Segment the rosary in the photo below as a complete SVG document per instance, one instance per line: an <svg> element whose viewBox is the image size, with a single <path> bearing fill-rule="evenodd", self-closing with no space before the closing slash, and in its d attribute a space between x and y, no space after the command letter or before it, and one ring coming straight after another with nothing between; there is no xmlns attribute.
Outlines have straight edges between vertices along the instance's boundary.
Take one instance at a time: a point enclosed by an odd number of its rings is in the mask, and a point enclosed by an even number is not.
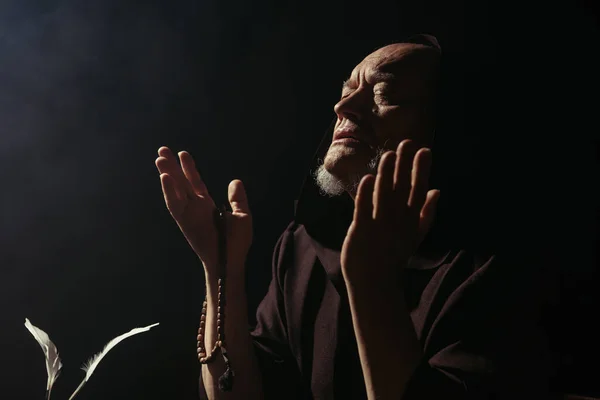
<svg viewBox="0 0 600 400"><path fill-rule="evenodd" d="M229 360L225 346L224 321L224 308L226 304L225 295L225 284L227 259L226 234L225 218L226 214L226 209L224 205L221 210L215 208L214 215L214 219L218 234L219 240L219 270L218 281L217 312L216 316L217 322L217 337L214 346L208 355L205 347L204 340L207 306L207 301L206 296L203 305L197 339L197 352L200 364L208 364L214 360L217 350L220 349L225 364L226 370L224 374L218 379L218 386L221 391L232 391L234 373Z"/></svg>

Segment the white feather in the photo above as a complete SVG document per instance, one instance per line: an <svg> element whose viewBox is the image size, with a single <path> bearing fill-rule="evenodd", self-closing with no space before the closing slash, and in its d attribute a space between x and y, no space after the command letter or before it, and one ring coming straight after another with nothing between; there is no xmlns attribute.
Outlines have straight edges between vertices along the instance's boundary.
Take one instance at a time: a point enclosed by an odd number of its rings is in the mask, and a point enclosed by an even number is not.
<svg viewBox="0 0 600 400"><path fill-rule="evenodd" d="M53 385L60 373L60 369L62 368L62 364L58 354L58 350L54 344L50 339L47 333L35 326L26 318L25 323L26 327L34 337L41 347L44 352L46 360L46 367L48 376L47 385L47 392L50 392Z"/></svg>
<svg viewBox="0 0 600 400"><path fill-rule="evenodd" d="M128 332L113 339L108 343L106 344L104 348L101 352L96 354L87 361L82 368L86 372L86 376L79 386L71 396L69 400L73 399L83 386L90 378L93 373L100 362L113 347L123 340L134 335L147 331L156 326L160 323L156 323L142 328L135 328Z"/></svg>

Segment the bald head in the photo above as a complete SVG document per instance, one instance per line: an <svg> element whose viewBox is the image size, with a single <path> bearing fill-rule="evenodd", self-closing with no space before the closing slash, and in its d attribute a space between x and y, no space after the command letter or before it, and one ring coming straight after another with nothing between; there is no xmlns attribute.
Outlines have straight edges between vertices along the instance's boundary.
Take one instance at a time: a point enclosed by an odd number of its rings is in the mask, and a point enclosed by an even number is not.
<svg viewBox="0 0 600 400"><path fill-rule="evenodd" d="M429 58L431 62L439 61L440 50L434 47L415 43L394 43L380 48L368 55L365 59L371 59L378 60L382 63L399 61L404 59L424 57Z"/></svg>

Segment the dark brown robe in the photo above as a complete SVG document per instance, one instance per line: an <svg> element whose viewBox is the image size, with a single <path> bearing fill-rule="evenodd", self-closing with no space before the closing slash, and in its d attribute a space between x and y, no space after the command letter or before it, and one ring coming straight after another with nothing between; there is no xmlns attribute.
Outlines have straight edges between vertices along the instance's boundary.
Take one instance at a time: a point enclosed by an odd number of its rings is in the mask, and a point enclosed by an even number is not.
<svg viewBox="0 0 600 400"><path fill-rule="evenodd" d="M518 247L509 247L509 253L479 245L493 240L487 234L495 230L480 231L475 227L486 226L480 219L472 226L463 226L463 214L457 207L463 200L447 205L448 191L443 189L438 208L442 213L410 262L402 282L398 282L398 295L404 295L424 354L422 362L413 375L403 398L407 400L466 399L548 399L548 362L545 337L537 326L541 294L541 259L520 254ZM365 389L340 262L340 250L352 216L353 202L348 195L328 197L320 193L312 177L313 169L306 179L296 207L295 218L278 240L273 256L272 279L268 291L257 311L257 326L251 331L260 365L266 399L280 400L297 399L339 400L366 399ZM314 157L314 166L323 157L331 141L332 131L330 127ZM463 241L456 239L466 230L477 240ZM377 273L377 265L366 266ZM439 175L432 180L446 182Z"/></svg>
<svg viewBox="0 0 600 400"><path fill-rule="evenodd" d="M543 359L544 355L543 337L535 326L535 315L534 286L528 287L518 280L520 273L497 256L480 257L464 250L450 251L428 257L418 256L413 258L405 275L404 292L424 355L423 362L412 377L405 399L490 399L547 398ZM263 385L267 399L366 399L365 391L344 283L341 275L339 251L325 247L309 236L303 226L292 224L279 240L274 257L273 280L257 314L258 324L252 333L263 374Z"/></svg>
<svg viewBox="0 0 600 400"><path fill-rule="evenodd" d="M536 327L541 286L537 277L540 269L530 263L531 258L514 254L496 254L476 249L453 248L440 239L440 224L436 223L417 253L411 260L398 292L404 294L424 355L422 363L412 376L404 399L548 399L548 362L544 334ZM340 249L353 212L350 196L331 198L322 197L308 178L296 210L296 217L281 236L274 251L271 284L257 311L257 324L252 333L262 375L266 399L367 399L340 262ZM376 265L368 267L377 273Z"/></svg>

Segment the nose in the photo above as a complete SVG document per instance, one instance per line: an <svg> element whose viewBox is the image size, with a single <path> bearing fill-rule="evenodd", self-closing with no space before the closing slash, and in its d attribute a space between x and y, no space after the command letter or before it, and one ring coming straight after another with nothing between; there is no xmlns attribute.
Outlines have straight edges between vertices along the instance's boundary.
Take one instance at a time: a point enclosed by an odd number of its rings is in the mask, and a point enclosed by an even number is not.
<svg viewBox="0 0 600 400"><path fill-rule="evenodd" d="M352 93L344 98L340 99L334 106L334 110L339 120L343 120L344 118L349 119L356 121L359 121L363 119L365 115L366 101L364 98L365 97L360 90L357 90Z"/></svg>

